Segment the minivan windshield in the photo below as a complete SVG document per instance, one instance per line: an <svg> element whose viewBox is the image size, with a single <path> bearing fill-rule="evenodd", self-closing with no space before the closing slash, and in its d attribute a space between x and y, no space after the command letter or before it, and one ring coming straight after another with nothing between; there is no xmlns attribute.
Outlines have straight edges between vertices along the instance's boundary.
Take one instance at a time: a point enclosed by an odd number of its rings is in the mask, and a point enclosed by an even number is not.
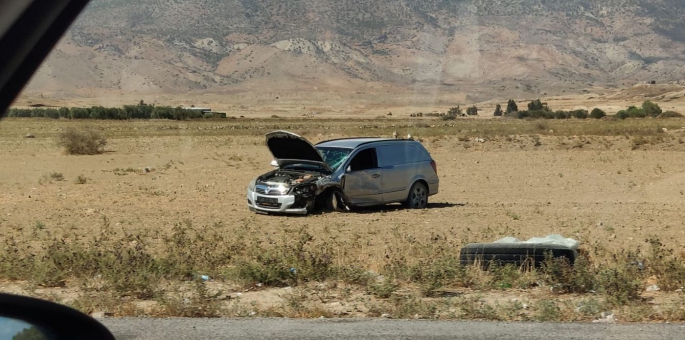
<svg viewBox="0 0 685 340"><path fill-rule="evenodd" d="M321 153L325 162L326 162L333 171L336 171L343 163L352 151L352 149L346 148L324 147L316 147Z"/></svg>

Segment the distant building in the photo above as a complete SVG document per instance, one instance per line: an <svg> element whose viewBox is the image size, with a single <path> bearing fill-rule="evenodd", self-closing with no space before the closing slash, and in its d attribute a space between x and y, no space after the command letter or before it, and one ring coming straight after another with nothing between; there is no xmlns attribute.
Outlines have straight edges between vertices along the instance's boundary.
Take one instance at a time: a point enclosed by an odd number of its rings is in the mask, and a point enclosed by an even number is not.
<svg viewBox="0 0 685 340"><path fill-rule="evenodd" d="M189 110L198 111L203 113L210 112L213 110L210 108L191 107L185 107L182 109Z"/></svg>

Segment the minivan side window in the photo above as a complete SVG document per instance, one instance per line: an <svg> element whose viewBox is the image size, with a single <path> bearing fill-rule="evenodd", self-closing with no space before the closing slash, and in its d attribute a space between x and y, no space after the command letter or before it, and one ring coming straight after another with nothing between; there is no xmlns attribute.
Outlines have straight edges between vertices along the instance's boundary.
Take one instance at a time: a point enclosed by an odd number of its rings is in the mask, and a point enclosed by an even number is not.
<svg viewBox="0 0 685 340"><path fill-rule="evenodd" d="M349 167L351 172L372 169L378 168L377 161L376 152L375 148L370 148L360 151L351 161Z"/></svg>
<svg viewBox="0 0 685 340"><path fill-rule="evenodd" d="M427 155L415 145L411 143L397 143L395 144L383 145L379 147L379 166L382 167L393 165L398 165L425 160Z"/></svg>

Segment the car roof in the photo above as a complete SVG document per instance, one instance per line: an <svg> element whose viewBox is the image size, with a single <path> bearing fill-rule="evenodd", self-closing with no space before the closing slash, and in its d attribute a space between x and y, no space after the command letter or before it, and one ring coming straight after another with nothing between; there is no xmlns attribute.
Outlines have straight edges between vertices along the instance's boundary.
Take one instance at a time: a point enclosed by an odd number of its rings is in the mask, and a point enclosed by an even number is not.
<svg viewBox="0 0 685 340"><path fill-rule="evenodd" d="M358 137L354 138L348 138L338 139L323 141L315 145L318 147L329 147L348 148L353 149L365 144L373 143L378 142L386 142L390 141L395 142L403 142L401 141L409 142L414 141L409 139L396 139L373 137Z"/></svg>

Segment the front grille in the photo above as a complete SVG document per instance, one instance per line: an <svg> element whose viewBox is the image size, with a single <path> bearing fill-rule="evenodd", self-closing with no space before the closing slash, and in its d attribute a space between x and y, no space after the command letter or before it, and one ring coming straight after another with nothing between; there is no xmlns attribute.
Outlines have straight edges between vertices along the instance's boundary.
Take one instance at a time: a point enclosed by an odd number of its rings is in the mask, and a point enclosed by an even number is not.
<svg viewBox="0 0 685 340"><path fill-rule="evenodd" d="M255 190L255 192L262 195L273 196L281 196L286 194L288 192L282 192L276 187L264 185L256 185Z"/></svg>
<svg viewBox="0 0 685 340"><path fill-rule="evenodd" d="M259 202L257 202L257 206L259 207L271 209L278 209L283 205L279 203L277 204L268 204L270 205L263 204Z"/></svg>

